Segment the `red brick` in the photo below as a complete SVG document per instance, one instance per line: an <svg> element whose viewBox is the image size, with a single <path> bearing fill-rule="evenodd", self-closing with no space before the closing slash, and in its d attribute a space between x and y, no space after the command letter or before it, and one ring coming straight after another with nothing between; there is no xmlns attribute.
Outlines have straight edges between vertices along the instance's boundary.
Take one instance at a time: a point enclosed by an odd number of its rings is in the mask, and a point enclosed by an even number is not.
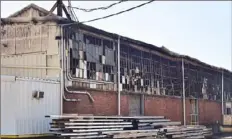
<svg viewBox="0 0 232 139"><path fill-rule="evenodd" d="M106 115L117 115L118 107L117 109L118 104L117 97L118 97L116 92L89 91L95 100L94 104L90 101L87 95L71 94L65 94L67 98L72 98L81 99L81 102L70 102L64 101L64 113L76 113L83 114ZM165 116L170 119L174 121L183 121L183 108L182 99L180 98L161 96L152 96L146 95L144 103L145 108L144 109L144 114L148 116ZM221 106L220 102L204 100L199 100L199 120L200 124L209 124L214 123L217 121L221 122ZM121 115L126 116L129 114L129 102L128 102L130 95L128 94L121 94ZM191 108L190 101L186 98L186 120L187 124L190 124L190 118Z"/></svg>

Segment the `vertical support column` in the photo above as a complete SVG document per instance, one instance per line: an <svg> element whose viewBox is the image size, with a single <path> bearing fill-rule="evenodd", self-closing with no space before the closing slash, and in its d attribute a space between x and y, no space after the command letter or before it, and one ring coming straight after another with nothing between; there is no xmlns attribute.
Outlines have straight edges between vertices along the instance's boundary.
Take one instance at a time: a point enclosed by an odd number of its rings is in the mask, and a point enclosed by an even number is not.
<svg viewBox="0 0 232 139"><path fill-rule="evenodd" d="M183 87L183 91L182 89L183 93L183 120L185 126L186 124L186 109L185 96L185 79L184 75L185 77L184 70L184 60L182 57L182 75Z"/></svg>
<svg viewBox="0 0 232 139"><path fill-rule="evenodd" d="M62 0L57 0L57 15L62 17L62 12L63 12L62 8L63 4Z"/></svg>
<svg viewBox="0 0 232 139"><path fill-rule="evenodd" d="M141 115L144 116L145 112L144 108L145 110L145 103L144 105L145 101L145 95L143 94L142 93L140 97L141 101L140 99L141 105L140 104L141 108Z"/></svg>
<svg viewBox="0 0 232 139"><path fill-rule="evenodd" d="M64 58L63 54L64 56L63 51L63 26L60 26L60 32L61 40L59 42L59 49L60 53L59 51L61 65L60 76L60 84L61 82L60 89L60 114L63 115L63 101L64 85Z"/></svg>
<svg viewBox="0 0 232 139"><path fill-rule="evenodd" d="M120 85L120 36L118 36L118 44L117 55L117 59L118 63L117 61L118 67L117 65L118 69L118 115L121 115L121 111L120 106L121 108L121 102L119 101L121 101L120 97L121 99Z"/></svg>
<svg viewBox="0 0 232 139"><path fill-rule="evenodd" d="M222 115L224 115L224 74L222 69L222 105L221 103L222 107Z"/></svg>

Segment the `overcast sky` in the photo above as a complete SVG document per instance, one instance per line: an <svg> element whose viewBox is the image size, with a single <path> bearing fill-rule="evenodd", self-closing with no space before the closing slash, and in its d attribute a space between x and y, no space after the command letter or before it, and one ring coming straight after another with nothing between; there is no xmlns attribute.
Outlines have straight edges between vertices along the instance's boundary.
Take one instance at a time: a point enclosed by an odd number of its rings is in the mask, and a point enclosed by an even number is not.
<svg viewBox="0 0 232 139"><path fill-rule="evenodd" d="M225 68L231 70L232 68L231 62L232 46L232 2L230 1L163 1L157 1L135 10L116 16L106 19L89 23L87 24L110 32L111 32L156 45L157 46L164 46L173 51L182 54L188 55L195 58L212 65ZM31 3L36 4L48 10L53 6L54 1L2 1L1 8L1 16L6 17ZM107 10L98 11L89 13L85 13L81 11L75 10L80 22L83 21L103 16L120 11L145 2L130 1L118 5ZM73 1L72 6L84 8L93 8L101 6L106 6L116 1Z"/></svg>

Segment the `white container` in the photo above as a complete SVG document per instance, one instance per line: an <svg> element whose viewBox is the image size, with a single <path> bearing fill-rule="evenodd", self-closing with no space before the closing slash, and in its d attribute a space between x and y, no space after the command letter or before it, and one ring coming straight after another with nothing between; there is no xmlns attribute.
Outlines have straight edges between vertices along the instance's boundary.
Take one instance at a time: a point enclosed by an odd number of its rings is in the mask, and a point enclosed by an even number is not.
<svg viewBox="0 0 232 139"><path fill-rule="evenodd" d="M60 84L58 81L26 78L17 78L13 76L5 76L1 75L1 135L23 135L44 134L49 133L49 125L50 119L45 118L45 115L52 115L56 114L56 115L60 114ZM32 95L34 91L40 91L44 92L44 97L39 99L33 98Z"/></svg>

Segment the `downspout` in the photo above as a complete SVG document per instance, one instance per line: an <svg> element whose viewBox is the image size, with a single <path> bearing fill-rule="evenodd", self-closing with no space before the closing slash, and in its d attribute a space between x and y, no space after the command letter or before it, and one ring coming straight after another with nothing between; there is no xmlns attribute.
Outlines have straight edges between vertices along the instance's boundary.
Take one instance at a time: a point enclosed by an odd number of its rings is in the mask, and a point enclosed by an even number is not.
<svg viewBox="0 0 232 139"><path fill-rule="evenodd" d="M76 91L72 91L68 90L66 85L65 84L65 80L67 76L67 69L66 71L67 67L64 64L65 61L67 61L66 59L67 55L64 54L65 50L64 46L65 46L63 42L64 38L63 37L63 27L67 25L61 25L61 40L62 38L61 43L61 51L62 59L61 57L62 61L62 75L61 73L62 79L62 85L61 85L63 89L62 90L62 95L65 101L68 101L77 102L81 100L77 99L67 99L65 96L64 89L67 93L74 94L84 94L88 96L90 98L91 102L94 102L94 100L90 93L86 92ZM66 75L66 77L63 76ZM71 24L66 24L69 25Z"/></svg>
<svg viewBox="0 0 232 139"><path fill-rule="evenodd" d="M68 90L67 86L65 85L64 84L64 88L67 93L76 94L84 94L88 96L92 103L93 101L94 103L94 100L90 93L86 91L82 92L83 91L72 91ZM69 69L67 65L69 62L68 63L69 57L69 55L66 53L64 56L64 60L66 64L65 65L65 69L64 67L65 71L64 72L66 76L64 78L68 80L68 81L72 81L69 77L68 79L69 75L68 77L69 74L67 73L71 73L69 71L70 67ZM63 44L63 52L66 52L66 50Z"/></svg>
<svg viewBox="0 0 232 139"><path fill-rule="evenodd" d="M61 107L60 105L61 110L60 111L62 116L63 112L63 99L66 101L72 102L76 102L79 100L75 99L68 99L65 97L64 88L65 83L64 76L64 56L63 45L64 47L63 42L63 29L61 25L60 30L61 39L59 45L59 46L61 62L60 78L61 85L60 86L61 97L59 98L61 98L60 103Z"/></svg>
<svg viewBox="0 0 232 139"><path fill-rule="evenodd" d="M186 124L186 109L185 96L185 79L184 75L185 77L184 68L184 60L182 57L182 75L183 87L183 91L182 89L183 93L183 117L184 127Z"/></svg>
<svg viewBox="0 0 232 139"><path fill-rule="evenodd" d="M120 103L121 98L120 100L121 96L120 87L120 36L118 36L118 45L117 49L118 47L117 59L118 63L117 61L118 65L117 68L118 66L118 115L120 116L121 115L121 111L120 106L121 108L121 101Z"/></svg>
<svg viewBox="0 0 232 139"><path fill-rule="evenodd" d="M94 102L94 98L90 95L91 94L85 91L84 92L80 91L72 91L68 90L67 86L65 86L65 91L69 93L76 94L83 94L88 96L91 102Z"/></svg>

